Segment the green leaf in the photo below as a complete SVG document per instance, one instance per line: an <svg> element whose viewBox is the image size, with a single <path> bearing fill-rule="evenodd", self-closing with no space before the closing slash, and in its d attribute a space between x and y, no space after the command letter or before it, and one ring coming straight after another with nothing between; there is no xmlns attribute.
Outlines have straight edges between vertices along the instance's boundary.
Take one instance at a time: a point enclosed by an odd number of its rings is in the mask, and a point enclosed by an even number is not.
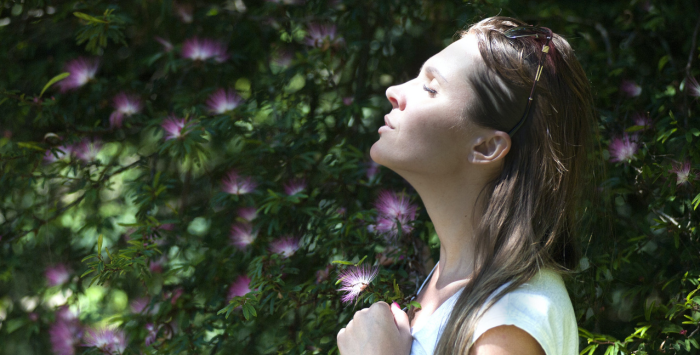
<svg viewBox="0 0 700 355"><path fill-rule="evenodd" d="M97 255L100 256L101 256L102 245L103 243L103 236L101 233L98 238L98 246Z"/></svg>
<svg viewBox="0 0 700 355"><path fill-rule="evenodd" d="M346 261L340 260L335 260L330 263L335 264L351 265L355 265L354 263Z"/></svg>
<svg viewBox="0 0 700 355"><path fill-rule="evenodd" d="M71 75L70 74L69 72L65 72L55 76L46 83L41 92L39 96L39 98L41 98L46 90L51 86L57 82L62 80Z"/></svg>
<svg viewBox="0 0 700 355"><path fill-rule="evenodd" d="M661 71L667 62L668 62L670 58L668 55L664 55L666 56L661 57L658 63L658 70Z"/></svg>
<svg viewBox="0 0 700 355"><path fill-rule="evenodd" d="M695 196L691 203L693 204L693 208L694 210L697 209L698 205L700 205L700 192L699 194Z"/></svg>
<svg viewBox="0 0 700 355"><path fill-rule="evenodd" d="M81 19L85 20L89 22L93 22L107 24L108 22L89 15L79 12L74 12L73 14L77 17Z"/></svg>

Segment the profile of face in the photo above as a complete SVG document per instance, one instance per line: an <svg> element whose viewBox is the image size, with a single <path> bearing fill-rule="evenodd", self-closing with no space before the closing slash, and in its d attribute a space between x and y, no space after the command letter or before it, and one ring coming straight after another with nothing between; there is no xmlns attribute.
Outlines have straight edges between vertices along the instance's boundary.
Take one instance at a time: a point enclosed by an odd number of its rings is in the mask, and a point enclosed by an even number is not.
<svg viewBox="0 0 700 355"><path fill-rule="evenodd" d="M485 66L479 52L474 35L466 35L426 61L417 77L400 85L392 86L387 89L386 95L392 106L391 112L385 116L385 125L379 128L380 139L370 149L371 158L379 164L387 167L402 175L457 174L478 164L484 167L499 166L510 146L510 138L507 133L473 124L465 114L465 110L474 98L468 79L471 70L484 70Z"/></svg>

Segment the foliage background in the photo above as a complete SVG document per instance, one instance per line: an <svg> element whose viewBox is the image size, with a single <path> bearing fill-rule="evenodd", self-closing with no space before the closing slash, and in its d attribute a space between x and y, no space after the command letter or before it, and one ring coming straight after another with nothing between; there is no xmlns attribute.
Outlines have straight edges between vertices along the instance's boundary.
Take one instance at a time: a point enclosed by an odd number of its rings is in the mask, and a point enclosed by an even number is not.
<svg viewBox="0 0 700 355"><path fill-rule="evenodd" d="M405 301L437 257L439 243L424 211L419 210L411 232L390 243L371 230L378 216L374 204L381 190L404 191L418 204L418 197L398 175L372 165L367 154L389 105L383 94L387 86L413 78L423 61L451 42L456 31L482 18L500 14L547 26L568 38L588 74L595 92L600 129L600 148L591 159L606 166L596 190L604 197L584 205L592 227L581 242L584 253L577 275L567 282L581 329L581 352L591 354L699 353L700 319L698 224L698 181L693 180L700 164L697 88L690 79L699 75L697 40L700 16L697 1L430 1L408 0L279 1L235 0L211 2L131 1L2 1L0 8L0 308L0 354L30 354L100 352L85 339L89 329L111 326L126 334L126 353L209 354L334 353L336 334L358 308L378 299ZM359 305L342 305L335 281L344 261L356 263L364 258L364 264L382 263L381 273ZM63 92L58 82L40 94L46 83L77 57L100 59L96 77L77 89ZM230 57L196 62L182 56L183 43L196 36L223 42ZM252 224L259 234L245 251L230 245L231 224L242 223L237 209L252 206L259 210ZM121 129L110 125L114 96L121 92L138 96L144 105L140 112L124 118ZM232 111L212 115L205 103L218 88L232 88L245 100ZM58 344L54 335L65 303L79 313L68 346ZM258 183L253 192L237 196L222 191L223 181L232 169ZM268 251L270 243L286 234L300 239L300 249L287 259ZM161 125L169 115L188 119L182 138L166 140ZM253 292L228 304L229 289L239 275L249 275ZM307 40L314 23L337 26L337 37L310 44ZM611 162L611 152L625 131L634 139L626 160ZM47 271L54 270L64 264L69 276L54 286ZM283 187L291 181L305 181L305 190L289 196ZM74 145L78 151L58 159L45 159L62 148ZM80 142L101 142L100 150L89 151ZM680 181L684 161L690 164L686 182ZM155 38L168 40L175 48L169 52ZM634 123L640 116L651 119L645 127Z"/></svg>

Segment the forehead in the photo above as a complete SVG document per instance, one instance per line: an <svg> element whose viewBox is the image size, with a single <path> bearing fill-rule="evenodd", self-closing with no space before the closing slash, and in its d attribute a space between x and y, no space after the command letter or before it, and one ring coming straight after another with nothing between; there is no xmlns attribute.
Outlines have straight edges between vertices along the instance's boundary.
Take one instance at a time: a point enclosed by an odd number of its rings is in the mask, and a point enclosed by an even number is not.
<svg viewBox="0 0 700 355"><path fill-rule="evenodd" d="M466 79L469 77L469 72L475 70L477 64L481 62L481 57L478 48L475 36L471 35L467 35L456 41L426 61L424 67L430 66L436 68L447 80L451 85L453 82L465 84Z"/></svg>

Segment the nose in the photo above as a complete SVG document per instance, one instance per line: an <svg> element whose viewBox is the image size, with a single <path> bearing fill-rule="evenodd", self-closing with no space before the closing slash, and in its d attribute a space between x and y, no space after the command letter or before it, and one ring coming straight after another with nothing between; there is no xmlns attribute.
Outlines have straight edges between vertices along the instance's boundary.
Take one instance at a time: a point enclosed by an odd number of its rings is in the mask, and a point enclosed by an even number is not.
<svg viewBox="0 0 700 355"><path fill-rule="evenodd" d="M386 96L392 105L392 109L398 109L402 112L406 106L406 101L404 96L402 90L400 90L400 86L390 86L386 91Z"/></svg>

